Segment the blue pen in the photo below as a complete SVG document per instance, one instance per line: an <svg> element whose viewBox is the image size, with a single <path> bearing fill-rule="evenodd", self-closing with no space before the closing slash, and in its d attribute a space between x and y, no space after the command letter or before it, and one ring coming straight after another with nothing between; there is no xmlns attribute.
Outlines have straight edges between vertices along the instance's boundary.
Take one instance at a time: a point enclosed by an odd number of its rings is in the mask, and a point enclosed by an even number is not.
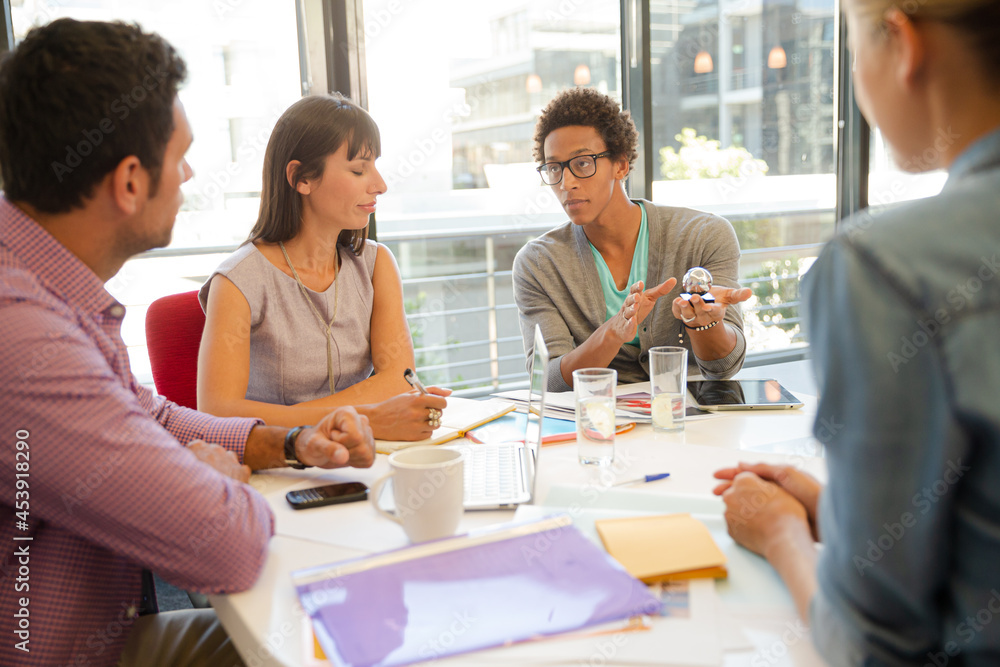
<svg viewBox="0 0 1000 667"><path fill-rule="evenodd" d="M657 474L646 475L638 478L617 482L611 486L620 486L638 483L645 483L657 481L669 477L671 473L661 473Z"/></svg>

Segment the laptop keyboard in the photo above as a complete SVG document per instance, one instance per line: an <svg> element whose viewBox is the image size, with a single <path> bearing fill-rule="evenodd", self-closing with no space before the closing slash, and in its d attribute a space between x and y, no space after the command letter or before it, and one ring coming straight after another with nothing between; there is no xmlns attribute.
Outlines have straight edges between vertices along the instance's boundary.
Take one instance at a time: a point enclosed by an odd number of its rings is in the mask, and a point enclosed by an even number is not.
<svg viewBox="0 0 1000 667"><path fill-rule="evenodd" d="M465 453L466 459L464 473L464 499L466 504L494 504L509 503L520 495L521 488L519 455L520 445L516 443L504 443L495 445L484 445L456 447Z"/></svg>

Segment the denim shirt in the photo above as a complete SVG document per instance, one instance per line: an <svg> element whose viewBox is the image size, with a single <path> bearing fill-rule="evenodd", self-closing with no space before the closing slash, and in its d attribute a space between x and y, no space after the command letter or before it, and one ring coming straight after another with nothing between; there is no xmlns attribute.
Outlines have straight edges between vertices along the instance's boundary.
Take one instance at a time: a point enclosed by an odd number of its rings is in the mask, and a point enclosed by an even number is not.
<svg viewBox="0 0 1000 667"><path fill-rule="evenodd" d="M822 655L833 665L1000 665L1000 276L1000 130L973 143L954 163L942 194L874 215L865 213L850 221L824 251L804 280L808 323L820 397L815 433L826 445L830 480L820 502L821 551L818 569L819 588L811 603L812 637Z"/></svg>

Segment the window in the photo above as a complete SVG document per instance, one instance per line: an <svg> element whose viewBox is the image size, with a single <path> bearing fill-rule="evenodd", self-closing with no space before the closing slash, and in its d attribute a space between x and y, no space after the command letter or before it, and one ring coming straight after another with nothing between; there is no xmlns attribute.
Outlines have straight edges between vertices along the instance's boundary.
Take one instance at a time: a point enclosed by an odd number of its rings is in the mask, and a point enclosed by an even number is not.
<svg viewBox="0 0 1000 667"><path fill-rule="evenodd" d="M407 313L423 378L472 395L524 381L524 360L511 280L512 257L529 240L567 219L534 170L531 139L539 111L560 89L589 85L622 100L622 0L502 0L488 4L446 0L363 0L363 21L356 36L364 43L363 82L369 108L382 130L383 154L378 165L390 186L377 211L378 236L395 254L402 272ZM830 0L636 0L649 9L649 89L639 93L651 106L651 130L640 138L654 158L651 197L655 202L708 210L729 218L737 231L743 251L741 282L756 293L745 313L750 354L805 346L799 318L798 281L834 230L837 187L834 133L836 1ZM189 156L195 171L170 247L131 260L108 287L129 309L123 331L138 378L150 381L142 331L146 305L163 294L195 289L247 233L257 215L263 150L275 120L306 89L300 61L325 66L322 43L305 45L304 33L321 34L319 2L306 2L297 27L295 5L279 8L266 0L179 1L166 6L145 0L125 4L108 0L20 0L12 10L16 38L34 22L60 17L134 20L162 34L178 48L190 66L189 82L181 94L197 138ZM875 207L938 191L942 174L908 176L892 168L878 134L872 139L871 202Z"/></svg>
<svg viewBox="0 0 1000 667"><path fill-rule="evenodd" d="M895 162L881 132L876 128L872 133L870 154L869 189L868 197L870 208L874 211L912 200L932 196L939 194L947 178L947 174L943 169L924 173L910 173L901 169ZM928 155L928 160L936 160L938 156Z"/></svg>
<svg viewBox="0 0 1000 667"><path fill-rule="evenodd" d="M620 99L620 65L619 4L613 0L478 3L423 0L403 4L386 0L365 0L366 57L369 110L381 128L383 153L378 165L389 186L377 212L378 238L389 246L400 264L407 312L423 381L474 393L525 381L525 362L511 279L512 258L526 241L566 220L550 189L541 185L532 156L534 125L540 110L559 90L575 85L592 85Z"/></svg>
<svg viewBox="0 0 1000 667"><path fill-rule="evenodd" d="M285 108L300 97L298 41L294 5L278 7L267 0L179 0L169 3L141 0L123 3L112 0L26 0L11 7L16 42L33 26L63 17L85 20L122 20L138 22L144 29L161 33L180 53L188 65L188 79L180 94L196 139L187 156L195 175L184 187L185 202L177 219L170 248L130 260L107 286L110 292L128 307L122 331L134 372L141 381L151 382L144 332L145 308L159 296L197 289L234 246L244 241L257 215L264 149L274 123Z"/></svg>
<svg viewBox="0 0 1000 667"><path fill-rule="evenodd" d="M655 202L710 211L728 218L736 230L742 250L740 283L755 292L744 307L749 352L790 348L806 343L800 324L798 282L834 230L836 189L834 145L834 1L830 0L809 2L748 2L661 0L651 3L651 60L654 168L652 197Z"/></svg>

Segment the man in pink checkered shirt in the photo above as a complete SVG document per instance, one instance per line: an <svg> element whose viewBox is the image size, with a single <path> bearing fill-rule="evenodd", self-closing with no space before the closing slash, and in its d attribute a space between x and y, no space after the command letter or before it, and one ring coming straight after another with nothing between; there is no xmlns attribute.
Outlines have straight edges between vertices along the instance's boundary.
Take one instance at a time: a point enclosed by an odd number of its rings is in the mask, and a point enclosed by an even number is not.
<svg viewBox="0 0 1000 667"><path fill-rule="evenodd" d="M211 609L139 616L142 569L152 570L180 587L206 593L235 592L251 587L262 569L274 520L265 499L246 484L251 470L286 465L290 459L322 467L371 466L375 445L366 420L351 408L338 408L316 426L294 431L266 426L257 420L214 418L169 402L135 382L119 330L125 309L102 287L134 253L167 245L182 198L180 187L193 174L184 157L193 136L176 92L186 67L169 43L134 26L60 20L33 31L0 65L0 312L0 665L242 665Z"/></svg>

